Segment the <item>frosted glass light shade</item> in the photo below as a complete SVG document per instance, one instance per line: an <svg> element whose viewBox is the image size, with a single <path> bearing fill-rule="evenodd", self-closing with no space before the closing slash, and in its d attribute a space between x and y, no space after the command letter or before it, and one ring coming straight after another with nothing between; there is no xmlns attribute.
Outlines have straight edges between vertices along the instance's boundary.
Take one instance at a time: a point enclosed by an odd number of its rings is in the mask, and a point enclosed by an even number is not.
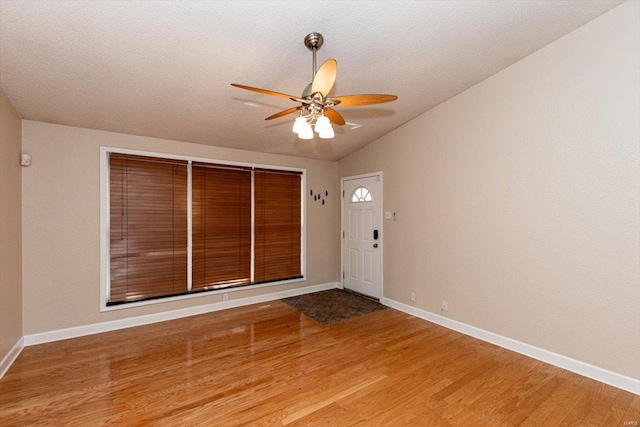
<svg viewBox="0 0 640 427"><path fill-rule="evenodd" d="M325 139L332 139L335 135L332 126L328 117L324 116L317 117L315 128L316 132L318 132L320 138Z"/></svg>
<svg viewBox="0 0 640 427"><path fill-rule="evenodd" d="M320 116L319 118L318 116L315 126L315 131L320 134L325 133L326 133L327 129L331 129L331 125L328 117L324 116Z"/></svg>
<svg viewBox="0 0 640 427"><path fill-rule="evenodd" d="M297 136L301 139L313 139L314 134L310 124L305 122L300 128L300 130Z"/></svg>
<svg viewBox="0 0 640 427"><path fill-rule="evenodd" d="M294 122L293 129L292 129L294 133L299 134L302 128L307 124L307 120L303 117L301 116L296 118Z"/></svg>
<svg viewBox="0 0 640 427"><path fill-rule="evenodd" d="M329 139L334 138L335 134L333 129L331 125L329 124L328 128L324 129L319 133L319 137L323 139Z"/></svg>

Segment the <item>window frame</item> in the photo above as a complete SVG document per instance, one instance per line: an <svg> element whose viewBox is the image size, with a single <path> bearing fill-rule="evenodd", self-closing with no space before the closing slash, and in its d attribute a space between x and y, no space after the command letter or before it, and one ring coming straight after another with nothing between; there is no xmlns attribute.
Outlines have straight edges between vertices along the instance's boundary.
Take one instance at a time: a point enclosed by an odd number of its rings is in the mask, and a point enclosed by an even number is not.
<svg viewBox="0 0 640 427"><path fill-rule="evenodd" d="M244 162L172 154L105 146L100 146L100 153L100 312L105 312L201 297L252 289L302 282L306 281L306 197L306 168L301 168ZM134 155L212 164L296 172L301 174L301 229L300 264L302 277L255 284L196 292L189 294L163 297L155 299L129 302L123 304L107 305L110 288L110 194L109 153ZM253 187L252 183L251 196L251 236L252 248L255 241L254 219L255 213ZM191 227L188 227L188 252L191 253ZM191 175L188 174L188 197L191 198ZM192 215L191 204L189 201L187 213L188 217ZM188 270L191 266L191 258L188 256ZM251 263L251 272L253 275L253 257Z"/></svg>

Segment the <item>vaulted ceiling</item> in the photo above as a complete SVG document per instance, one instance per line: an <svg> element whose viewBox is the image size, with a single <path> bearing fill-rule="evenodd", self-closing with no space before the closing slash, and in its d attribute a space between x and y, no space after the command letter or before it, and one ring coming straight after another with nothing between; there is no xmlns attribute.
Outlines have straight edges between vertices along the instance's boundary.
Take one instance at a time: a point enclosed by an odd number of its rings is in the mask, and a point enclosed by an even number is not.
<svg viewBox="0 0 640 427"><path fill-rule="evenodd" d="M332 160L338 160L618 5L621 1L293 1L192 1L188 2L114 1L41 2L40 1L0 1L0 84L23 119L250 150ZM378 93L399 95L397 102L361 107L337 107L348 123L331 140L299 140L291 131L295 114L267 122L264 118L296 104L288 100L245 91L229 86L235 82L299 96L312 77L311 52L302 44L306 33L321 32L326 40L318 53L318 65L328 57L338 61L338 76L331 95Z"/></svg>

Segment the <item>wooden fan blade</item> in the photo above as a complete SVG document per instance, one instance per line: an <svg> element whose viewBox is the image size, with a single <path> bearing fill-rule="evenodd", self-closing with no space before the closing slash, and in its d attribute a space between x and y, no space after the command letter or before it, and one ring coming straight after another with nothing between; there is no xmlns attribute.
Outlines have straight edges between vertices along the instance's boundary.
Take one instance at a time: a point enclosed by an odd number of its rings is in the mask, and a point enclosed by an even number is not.
<svg viewBox="0 0 640 427"><path fill-rule="evenodd" d="M334 59L327 59L321 66L316 73L313 80L312 85L311 93L320 92L325 98L333 86L336 78L337 70L337 61Z"/></svg>
<svg viewBox="0 0 640 427"><path fill-rule="evenodd" d="M266 118L265 120L270 120L278 118L295 112L300 108L297 107L293 107L286 110L281 111L277 113Z"/></svg>
<svg viewBox="0 0 640 427"><path fill-rule="evenodd" d="M340 106L357 106L375 104L384 103L393 101L397 100L397 96L393 95L379 94L361 94L357 95L349 95L336 97L331 99L338 101Z"/></svg>
<svg viewBox="0 0 640 427"><path fill-rule="evenodd" d="M231 83L232 86L247 90L265 94L268 95L289 99L297 100L298 98L294 96L281 93L264 89L248 86L239 84Z"/></svg>
<svg viewBox="0 0 640 427"><path fill-rule="evenodd" d="M343 117L335 110L331 108L326 108L325 111L325 115L329 118L331 122L337 125L343 126L346 123Z"/></svg>

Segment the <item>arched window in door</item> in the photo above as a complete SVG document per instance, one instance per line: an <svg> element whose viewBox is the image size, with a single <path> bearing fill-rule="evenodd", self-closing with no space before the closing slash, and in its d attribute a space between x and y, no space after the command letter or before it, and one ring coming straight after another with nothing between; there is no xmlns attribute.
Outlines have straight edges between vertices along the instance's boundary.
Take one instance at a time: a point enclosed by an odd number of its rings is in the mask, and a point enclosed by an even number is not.
<svg viewBox="0 0 640 427"><path fill-rule="evenodd" d="M372 201L372 197L370 191L365 187L361 186L361 187L356 188L352 194L351 198L351 202L353 203L370 202Z"/></svg>

